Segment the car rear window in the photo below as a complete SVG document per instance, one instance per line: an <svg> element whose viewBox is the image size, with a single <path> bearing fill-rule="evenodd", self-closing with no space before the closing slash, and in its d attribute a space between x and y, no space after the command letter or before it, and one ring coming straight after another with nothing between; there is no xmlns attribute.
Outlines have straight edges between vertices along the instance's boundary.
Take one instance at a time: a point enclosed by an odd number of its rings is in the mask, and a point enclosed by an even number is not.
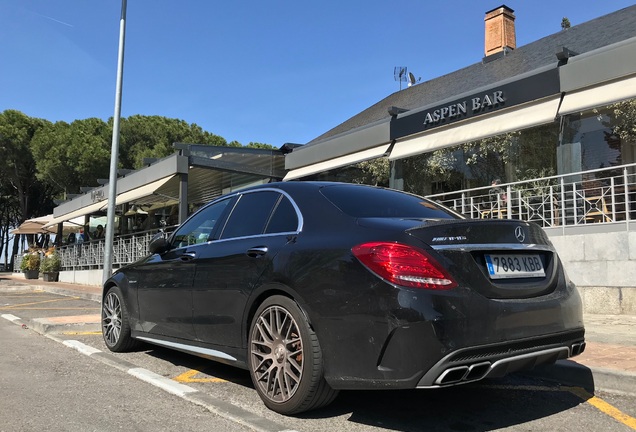
<svg viewBox="0 0 636 432"><path fill-rule="evenodd" d="M417 196L393 190L353 185L324 186L320 192L332 203L347 215L358 218L390 217L405 218L450 219L459 218L451 212L431 201Z"/></svg>

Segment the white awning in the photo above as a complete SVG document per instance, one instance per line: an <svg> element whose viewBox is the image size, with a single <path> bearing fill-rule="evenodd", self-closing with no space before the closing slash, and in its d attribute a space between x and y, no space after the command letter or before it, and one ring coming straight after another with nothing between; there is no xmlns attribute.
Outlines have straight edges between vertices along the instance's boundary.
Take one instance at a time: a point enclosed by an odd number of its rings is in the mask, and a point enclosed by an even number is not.
<svg viewBox="0 0 636 432"><path fill-rule="evenodd" d="M508 110L488 116L482 116L456 123L446 128L433 130L417 137L401 141L397 141L390 155L391 160L399 159L481 139L505 133L552 122L556 118L560 97L552 99L531 105L527 104L512 108Z"/></svg>
<svg viewBox="0 0 636 432"><path fill-rule="evenodd" d="M55 227L50 226L50 222L54 219L53 214L42 216L26 220L17 228L9 232L12 234L41 234L39 233L54 234L58 231ZM69 221L64 223L64 229L76 228L84 224L77 221Z"/></svg>
<svg viewBox="0 0 636 432"><path fill-rule="evenodd" d="M151 195L156 191L162 186L174 177L172 175L145 185L117 195L116 201L116 205L120 205L126 203Z"/></svg>
<svg viewBox="0 0 636 432"><path fill-rule="evenodd" d="M120 205L126 203L151 195L158 189L174 177L174 175L172 175L153 182L117 195L116 201L116 205ZM70 220L80 216L83 216L103 210L107 209L108 203L108 199L106 199L57 217L52 220L42 227L46 228L62 222Z"/></svg>
<svg viewBox="0 0 636 432"><path fill-rule="evenodd" d="M59 223L67 221L89 214L94 213L101 210L107 206L108 200L106 199L68 213L54 218L45 225L44 224L44 228L50 227Z"/></svg>
<svg viewBox="0 0 636 432"><path fill-rule="evenodd" d="M623 100L634 98L636 97L636 76L607 84L565 94L563 101L559 110L559 114L562 115L583 111L592 108L605 106Z"/></svg>
<svg viewBox="0 0 636 432"><path fill-rule="evenodd" d="M388 143L379 146L358 152L336 158L289 171L283 180L286 181L299 178L320 172L337 168L380 157L386 154L390 146Z"/></svg>

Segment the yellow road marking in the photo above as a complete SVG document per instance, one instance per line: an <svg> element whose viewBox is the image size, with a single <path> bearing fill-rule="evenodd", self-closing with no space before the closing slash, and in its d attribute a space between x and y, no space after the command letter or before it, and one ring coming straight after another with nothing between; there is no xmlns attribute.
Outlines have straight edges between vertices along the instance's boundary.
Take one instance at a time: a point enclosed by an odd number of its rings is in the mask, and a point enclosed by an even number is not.
<svg viewBox="0 0 636 432"><path fill-rule="evenodd" d="M636 418L630 416L622 412L613 406L601 399L588 393L588 392L581 388L577 387L566 387L567 390L582 399L602 412L634 430L636 430Z"/></svg>
<svg viewBox="0 0 636 432"><path fill-rule="evenodd" d="M78 300L81 298L77 297L70 297L66 298L58 299L46 300L37 302L33 302L14 305L2 308L4 309L8 309L17 308L24 306L28 306L40 304L57 302L71 300Z"/></svg>
<svg viewBox="0 0 636 432"><path fill-rule="evenodd" d="M209 378L195 378L193 377L201 372L193 369L186 372L172 379L178 382L185 383L195 383L195 382L199 383L220 382L228 382L222 379L213 377Z"/></svg>
<svg viewBox="0 0 636 432"><path fill-rule="evenodd" d="M578 387L557 387L535 386L494 385L483 386L485 387L504 390L548 391L554 392L563 391L568 391L596 408L600 411L636 431L636 419L626 414L599 398L592 395L582 388Z"/></svg>

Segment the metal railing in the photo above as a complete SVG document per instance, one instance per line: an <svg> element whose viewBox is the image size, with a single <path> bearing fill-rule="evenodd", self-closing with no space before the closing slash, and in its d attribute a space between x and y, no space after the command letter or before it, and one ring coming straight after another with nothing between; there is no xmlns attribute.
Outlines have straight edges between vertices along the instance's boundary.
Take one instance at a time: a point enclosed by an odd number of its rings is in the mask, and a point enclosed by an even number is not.
<svg viewBox="0 0 636 432"><path fill-rule="evenodd" d="M105 248L104 240L93 240L91 241L61 246L56 248L61 260L61 271L80 270L102 269L103 267ZM160 230L155 229L116 237L113 244L113 268L117 268L134 262L148 255L148 246L154 235ZM19 254L14 257L14 271L19 272L22 255Z"/></svg>
<svg viewBox="0 0 636 432"><path fill-rule="evenodd" d="M534 179L523 181L437 194L427 196L470 218L483 218L515 219L535 222L544 227L567 226L602 223L628 222L636 219L636 163L620 166Z"/></svg>
<svg viewBox="0 0 636 432"><path fill-rule="evenodd" d="M103 267L105 249L104 240L94 240L92 241L68 245L57 248L61 258L62 266L62 271L67 270L76 270L99 269ZM148 255L148 246L151 240L158 230L151 230L132 234L119 236L114 239L113 246L113 258L112 263L115 268L132 263Z"/></svg>

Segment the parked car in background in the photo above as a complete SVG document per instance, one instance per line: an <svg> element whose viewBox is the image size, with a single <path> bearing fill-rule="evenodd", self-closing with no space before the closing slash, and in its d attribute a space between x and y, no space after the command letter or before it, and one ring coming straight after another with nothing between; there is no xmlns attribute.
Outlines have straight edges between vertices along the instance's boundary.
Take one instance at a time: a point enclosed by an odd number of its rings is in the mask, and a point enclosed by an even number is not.
<svg viewBox="0 0 636 432"><path fill-rule="evenodd" d="M545 232L536 225L514 220L469 220L425 198L394 190L360 185L319 182L286 182L257 186L220 197L197 211L169 236L158 235L150 244L151 255L117 271L105 282L102 313L103 337L108 348L115 352L133 349L141 340L249 369L256 391L269 408L282 414L294 414L328 405L341 389L401 389L446 387L493 377L574 356L585 348L581 302Z"/></svg>

